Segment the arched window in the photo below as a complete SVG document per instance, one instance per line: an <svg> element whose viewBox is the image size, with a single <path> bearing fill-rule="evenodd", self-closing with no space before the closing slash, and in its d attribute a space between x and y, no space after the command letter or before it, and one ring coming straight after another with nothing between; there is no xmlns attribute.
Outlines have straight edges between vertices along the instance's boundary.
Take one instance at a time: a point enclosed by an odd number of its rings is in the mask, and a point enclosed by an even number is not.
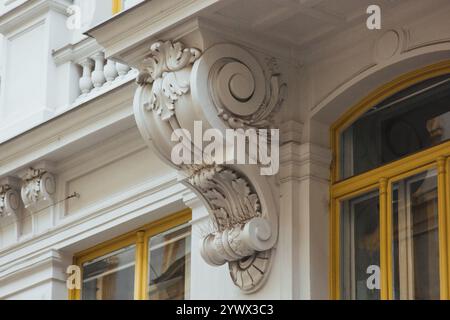
<svg viewBox="0 0 450 320"><path fill-rule="evenodd" d="M375 91L341 117L332 128L333 167L332 171L330 237L331 260L330 285L332 299L448 299L450 283L450 209L450 103L450 61L444 62L404 75Z"/></svg>

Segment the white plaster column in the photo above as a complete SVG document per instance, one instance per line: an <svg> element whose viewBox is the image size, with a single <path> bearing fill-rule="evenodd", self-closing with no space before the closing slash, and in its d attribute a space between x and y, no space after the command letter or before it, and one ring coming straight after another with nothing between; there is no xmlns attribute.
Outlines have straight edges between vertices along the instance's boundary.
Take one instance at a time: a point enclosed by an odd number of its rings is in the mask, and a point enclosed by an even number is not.
<svg viewBox="0 0 450 320"><path fill-rule="evenodd" d="M96 53L91 57L92 59L95 63L94 71L92 73L92 81L94 88L93 90L97 90L102 87L106 80L104 72L105 58L104 52L101 51Z"/></svg>
<svg viewBox="0 0 450 320"><path fill-rule="evenodd" d="M282 284L282 299L328 299L328 218L329 168L331 157L329 149L309 143L301 143L299 135L294 132L290 134L290 138L295 136L299 138L291 139L281 146L280 185L281 205L279 246L287 250L277 252L280 260L285 261L286 267L281 278ZM299 122L297 126L301 130L302 126Z"/></svg>
<svg viewBox="0 0 450 320"><path fill-rule="evenodd" d="M0 271L0 299L5 300L64 300L68 299L68 291L66 285L67 276L66 271L67 267L71 264L72 259L71 255L55 250L51 249L31 256L27 259L23 260L18 264L14 264Z"/></svg>
<svg viewBox="0 0 450 320"><path fill-rule="evenodd" d="M87 95L91 90L93 87L92 78L91 80L92 73L92 69L94 64L91 59L86 59L79 64L82 66L82 75L80 79L79 80L79 87L83 97L84 96Z"/></svg>

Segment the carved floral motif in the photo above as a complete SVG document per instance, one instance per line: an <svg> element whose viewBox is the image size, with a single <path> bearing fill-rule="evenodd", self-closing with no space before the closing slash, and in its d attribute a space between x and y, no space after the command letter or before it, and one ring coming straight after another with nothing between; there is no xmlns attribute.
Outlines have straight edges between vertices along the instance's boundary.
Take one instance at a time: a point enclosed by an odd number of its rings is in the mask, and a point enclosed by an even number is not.
<svg viewBox="0 0 450 320"><path fill-rule="evenodd" d="M55 180L53 175L45 170L39 169L29 168L26 173L24 177L24 182L22 186L21 195L24 204L26 208L31 207L35 207L40 202L53 202L52 197L55 192Z"/></svg>
<svg viewBox="0 0 450 320"><path fill-rule="evenodd" d="M189 182L205 200L209 206L215 223L216 230L205 237L201 251L202 255L206 262L212 265L221 265L229 262L230 273L234 283L245 292L251 292L257 289L263 282L270 266L269 259L274 235L268 221L261 215L261 202L251 183L245 175L229 167L217 166L208 166L197 171L189 178Z"/></svg>
<svg viewBox="0 0 450 320"><path fill-rule="evenodd" d="M18 211L20 205L18 192L8 184L0 185L0 218L10 217L11 216L15 218L17 217Z"/></svg>
<svg viewBox="0 0 450 320"><path fill-rule="evenodd" d="M260 209L260 202L258 196L251 188L249 183L244 177L233 170L220 166L208 166L193 174L189 179L190 184L199 191L210 205L218 231L222 231L233 226L241 224L255 217L261 216Z"/></svg>
<svg viewBox="0 0 450 320"><path fill-rule="evenodd" d="M164 119L170 118L173 114L175 107L175 103L179 97L187 93L190 87L189 76L189 72L183 70L195 61L200 55L200 51L194 48L186 48L179 42L173 43L169 41L162 42L160 41L153 44L150 48L150 54L144 59L141 70L137 79L137 83L141 85L152 84L151 95L147 105L147 110L154 110Z"/></svg>

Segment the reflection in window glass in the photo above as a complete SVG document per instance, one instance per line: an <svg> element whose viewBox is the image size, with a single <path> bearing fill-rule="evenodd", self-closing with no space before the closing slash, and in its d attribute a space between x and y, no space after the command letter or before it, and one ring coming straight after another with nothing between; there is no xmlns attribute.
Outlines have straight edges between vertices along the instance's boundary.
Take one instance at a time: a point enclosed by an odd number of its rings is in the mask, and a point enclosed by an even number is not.
<svg viewBox="0 0 450 320"><path fill-rule="evenodd" d="M191 239L191 226L184 226L150 238L149 241L149 265L148 272L149 276L148 293L149 300L182 300L188 298L189 288L190 245Z"/></svg>
<svg viewBox="0 0 450 320"><path fill-rule="evenodd" d="M133 245L85 263L82 265L83 273L82 300L130 300L134 298L134 285L135 263L135 246Z"/></svg>
<svg viewBox="0 0 450 320"><path fill-rule="evenodd" d="M450 139L450 75L444 75L415 85L392 96L368 111L341 134L341 178L345 178L362 173L426 148L430 147Z"/></svg>
<svg viewBox="0 0 450 320"><path fill-rule="evenodd" d="M341 295L343 299L352 299L375 300L380 298L379 281L380 250L379 241L379 199L378 192L373 192L342 202L341 223L341 233L342 237L341 242Z"/></svg>
<svg viewBox="0 0 450 320"><path fill-rule="evenodd" d="M393 243L394 265L394 299L439 299L440 294L439 271L438 217L437 178L434 170L401 181L393 185Z"/></svg>

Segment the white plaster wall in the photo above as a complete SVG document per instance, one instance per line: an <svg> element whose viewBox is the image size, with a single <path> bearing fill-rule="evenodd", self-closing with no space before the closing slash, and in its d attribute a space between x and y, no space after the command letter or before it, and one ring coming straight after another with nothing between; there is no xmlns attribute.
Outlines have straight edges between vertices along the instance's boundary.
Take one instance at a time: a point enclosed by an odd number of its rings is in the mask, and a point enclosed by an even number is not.
<svg viewBox="0 0 450 320"><path fill-rule="evenodd" d="M5 42L4 37L1 33L0 35L0 107L2 104L3 106L5 93L4 94L5 88L5 66L6 66L4 58L5 58ZM1 107L0 109L0 115L1 113Z"/></svg>
<svg viewBox="0 0 450 320"><path fill-rule="evenodd" d="M2 108L2 114L1 118L3 123L10 122L12 119L20 121L46 108L45 93L45 84L44 80L47 71L45 62L46 58L45 43L46 39L45 30L45 21L40 21L21 32L8 38L7 43L6 59L5 92L5 102ZM30 56L29 51L32 47L35 53ZM19 94L22 92L27 92L27 94Z"/></svg>
<svg viewBox="0 0 450 320"><path fill-rule="evenodd" d="M77 30L73 30L71 43L75 43L87 37L82 33L100 23L106 20L112 16L112 1L108 0L74 0L73 4L77 6L81 9L81 29Z"/></svg>
<svg viewBox="0 0 450 320"><path fill-rule="evenodd" d="M67 44L69 30L65 27L66 19L65 13L55 10L51 10L39 14L35 14L32 19L15 23L14 27L6 28L3 35L3 44L0 48L1 53L2 77L2 90L0 99L0 140L5 140L45 121L54 115L59 103L58 97L60 96L57 89L58 73L52 54L53 50ZM68 82L67 87L72 87Z"/></svg>
<svg viewBox="0 0 450 320"><path fill-rule="evenodd" d="M144 1L142 0L124 0L124 9L128 9Z"/></svg>

